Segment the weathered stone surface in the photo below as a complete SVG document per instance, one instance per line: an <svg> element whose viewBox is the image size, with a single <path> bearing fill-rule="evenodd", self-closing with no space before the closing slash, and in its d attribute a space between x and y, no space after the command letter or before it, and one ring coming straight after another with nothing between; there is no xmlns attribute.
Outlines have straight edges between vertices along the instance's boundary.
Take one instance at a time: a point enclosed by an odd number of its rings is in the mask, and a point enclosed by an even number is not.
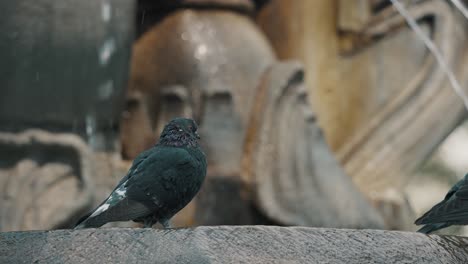
<svg viewBox="0 0 468 264"><path fill-rule="evenodd" d="M360 193L341 167L326 143L322 131L317 122L315 113L311 109L304 85L302 65L291 62L281 62L273 65L265 72L254 99L256 103L251 115L246 137L242 159L243 171L242 177L247 186L254 190L250 195L265 215L285 225L300 226L354 228L373 228L380 229L385 226L383 219L367 199Z"/></svg>
<svg viewBox="0 0 468 264"><path fill-rule="evenodd" d="M50 133L46 131L37 129L33 129L20 133L10 133L0 132L0 231L43 229L52 229L67 226L72 219L80 216L91 205L93 198L93 188L92 184L93 164L89 149L80 137L70 133Z"/></svg>
<svg viewBox="0 0 468 264"><path fill-rule="evenodd" d="M89 229L77 231L68 230L0 233L0 263L348 263L467 263L468 259L467 243L468 238L449 236L428 236L416 233L374 230L357 230L290 227L244 226L219 226L217 227L200 227L192 229L174 229L168 230L146 229Z"/></svg>

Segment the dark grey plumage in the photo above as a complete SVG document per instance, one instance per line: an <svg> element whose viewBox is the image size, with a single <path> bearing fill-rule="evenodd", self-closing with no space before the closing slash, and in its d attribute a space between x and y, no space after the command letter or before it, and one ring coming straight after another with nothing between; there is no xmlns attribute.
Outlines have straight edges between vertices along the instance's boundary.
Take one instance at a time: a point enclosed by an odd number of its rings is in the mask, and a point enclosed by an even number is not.
<svg viewBox="0 0 468 264"><path fill-rule="evenodd" d="M417 232L428 234L437 230L453 225L464 225L468 224L468 174L466 174L463 179L456 183L448 192L443 200L434 206L427 212L415 221L415 225L425 225Z"/></svg>
<svg viewBox="0 0 468 264"><path fill-rule="evenodd" d="M205 156L198 143L197 125L192 119L176 118L169 122L162 132L158 143L153 147L143 152L137 156L127 174L118 184L106 200L90 213L82 218L77 224L75 228L99 227L109 222L118 221L127 221L131 220L144 223L144 227L150 227L159 221L163 226L168 227L170 218L189 203L199 190L205 177L207 164Z"/></svg>

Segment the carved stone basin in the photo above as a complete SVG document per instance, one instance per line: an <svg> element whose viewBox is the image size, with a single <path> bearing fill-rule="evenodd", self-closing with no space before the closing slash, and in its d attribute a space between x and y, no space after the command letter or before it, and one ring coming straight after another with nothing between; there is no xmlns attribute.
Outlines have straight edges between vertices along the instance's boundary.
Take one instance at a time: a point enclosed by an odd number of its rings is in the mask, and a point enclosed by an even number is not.
<svg viewBox="0 0 468 264"><path fill-rule="evenodd" d="M0 263L348 263L468 263L467 238L448 236L428 236L417 233L373 230L330 229L320 228L259 226L205 226L192 229L172 229L168 230L148 229L89 229L77 231L69 230L0 233Z"/></svg>

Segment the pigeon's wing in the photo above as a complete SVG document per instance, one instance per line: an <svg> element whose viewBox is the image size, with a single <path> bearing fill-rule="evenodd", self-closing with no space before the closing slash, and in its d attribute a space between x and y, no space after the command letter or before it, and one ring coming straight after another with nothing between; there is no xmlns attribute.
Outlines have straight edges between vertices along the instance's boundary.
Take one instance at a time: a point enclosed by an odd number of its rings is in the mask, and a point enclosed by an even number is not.
<svg viewBox="0 0 468 264"><path fill-rule="evenodd" d="M131 199L140 202L153 210L158 210L159 206L158 202L163 202L166 206L170 206L174 202L178 202L173 200L178 200L182 198L178 193L179 191L176 186L182 186L190 190L192 184L193 174L196 172L199 165L193 157L184 148L171 148L159 148L137 168L133 171L134 176L131 177L126 184L127 188L127 196ZM175 193L179 197L172 197Z"/></svg>
<svg viewBox="0 0 468 264"><path fill-rule="evenodd" d="M416 220L415 224L419 225L423 224L442 223L459 224L463 224L468 223L468 182L465 178L457 183L456 185L451 188L445 197L444 200L437 204L433 207L421 217Z"/></svg>
<svg viewBox="0 0 468 264"><path fill-rule="evenodd" d="M130 178L134 175L134 173L137 169L151 154L153 150L152 148L151 148L139 154L133 161L132 165L126 175L126 176L121 179L113 191L113 192L118 188Z"/></svg>

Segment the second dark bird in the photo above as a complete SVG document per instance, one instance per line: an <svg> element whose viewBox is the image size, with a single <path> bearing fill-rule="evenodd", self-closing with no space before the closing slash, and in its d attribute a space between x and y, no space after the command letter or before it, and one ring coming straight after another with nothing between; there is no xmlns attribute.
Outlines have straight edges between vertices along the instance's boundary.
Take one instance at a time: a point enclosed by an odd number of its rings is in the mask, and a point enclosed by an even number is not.
<svg viewBox="0 0 468 264"><path fill-rule="evenodd" d="M198 143L197 125L192 119L182 118L176 118L169 122L164 128L156 145L150 149L143 152L137 156L127 174L118 184L106 200L102 202L99 206L79 221L74 228L84 228L99 227L109 222L120 221L129 221L142 222L146 228L160 222L165 228L170 227L170 220L175 214L189 203L198 192L205 178L207 165L205 156Z"/></svg>
<svg viewBox="0 0 468 264"><path fill-rule="evenodd" d="M415 221L415 225L425 225L417 232L428 234L437 230L453 225L464 225L468 224L468 174L466 174L463 179L456 183L448 192L443 200L434 206L422 216Z"/></svg>

